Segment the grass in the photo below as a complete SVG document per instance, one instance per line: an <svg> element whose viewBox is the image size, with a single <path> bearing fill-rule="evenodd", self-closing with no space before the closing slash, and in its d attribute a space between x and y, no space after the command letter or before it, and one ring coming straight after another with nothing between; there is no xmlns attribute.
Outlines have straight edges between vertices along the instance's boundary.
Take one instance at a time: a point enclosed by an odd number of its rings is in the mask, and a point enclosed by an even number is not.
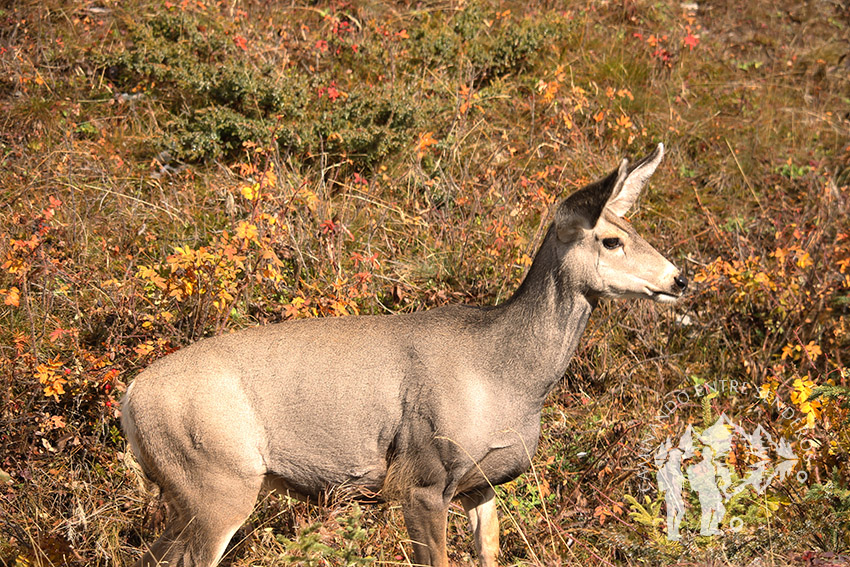
<svg viewBox="0 0 850 567"><path fill-rule="evenodd" d="M678 2L488 2L404 4L326 2L284 6L279 3L133 0L121 2L44 1L4 4L0 12L0 248L0 565L127 565L162 526L164 509L138 485L117 420L120 396L138 372L155 359L200 337L295 317L410 311L453 302L489 304L506 300L521 280L557 199L613 168L623 156L639 157L662 141L669 151L632 221L649 241L689 273L695 284L687 301L671 309L640 303L604 303L597 309L562 385L549 399L533 471L499 490L505 564L724 565L847 564L850 524L847 355L850 295L850 134L846 37L850 20L842 3L711 3L692 8ZM665 510L651 477L653 449L691 423L699 432L722 414L793 440L803 458L791 478L761 494L745 492L728 506L741 525L723 524L723 537L699 537L699 503L691 492L681 544L664 538ZM362 508L339 497L318 508L277 498L263 500L226 555L233 565L408 563L401 511L391 505ZM471 563L472 545L459 508L450 515L451 560ZM752 461L738 449L731 468L739 481Z"/></svg>

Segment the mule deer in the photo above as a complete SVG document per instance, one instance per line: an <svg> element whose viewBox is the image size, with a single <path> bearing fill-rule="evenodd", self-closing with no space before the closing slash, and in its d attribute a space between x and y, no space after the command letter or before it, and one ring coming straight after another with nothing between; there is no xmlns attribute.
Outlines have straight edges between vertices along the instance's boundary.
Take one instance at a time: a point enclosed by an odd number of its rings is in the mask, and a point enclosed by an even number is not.
<svg viewBox="0 0 850 567"><path fill-rule="evenodd" d="M123 427L135 455L147 477L159 486L169 506L170 517L162 535L143 556L138 565L208 566L217 564L232 536L249 515L261 490L270 488L314 499L334 487L349 486L400 501L417 565L447 566L446 529L450 503L457 498L468 514L481 566L495 566L498 549L498 522L493 487L516 478L527 469L538 442L543 402L562 377L598 299L632 297L672 303L683 294L688 280L622 219L663 157L661 143L653 153L630 167L626 159L612 174L576 192L558 205L555 217L523 283L509 301L494 307L448 306L410 314L297 320L206 339L155 362L134 381L123 400Z"/></svg>

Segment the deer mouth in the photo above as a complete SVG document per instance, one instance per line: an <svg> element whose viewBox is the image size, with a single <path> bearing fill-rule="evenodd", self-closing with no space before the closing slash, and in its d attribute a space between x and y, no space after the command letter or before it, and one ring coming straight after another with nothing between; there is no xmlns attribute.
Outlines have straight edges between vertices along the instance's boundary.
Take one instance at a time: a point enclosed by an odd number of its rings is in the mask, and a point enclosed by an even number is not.
<svg viewBox="0 0 850 567"><path fill-rule="evenodd" d="M673 303L678 301L682 297L682 293L674 293L661 291L651 290L647 290L648 294L652 300L661 303Z"/></svg>

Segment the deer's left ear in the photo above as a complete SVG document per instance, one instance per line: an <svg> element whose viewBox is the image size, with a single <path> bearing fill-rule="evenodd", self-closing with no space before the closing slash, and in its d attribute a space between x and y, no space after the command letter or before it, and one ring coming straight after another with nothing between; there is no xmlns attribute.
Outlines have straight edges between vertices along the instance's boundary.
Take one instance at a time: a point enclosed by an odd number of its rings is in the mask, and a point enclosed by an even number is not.
<svg viewBox="0 0 850 567"><path fill-rule="evenodd" d="M658 166L664 154L663 144L659 143L654 152L627 168L621 166L611 195L606 203L605 208L620 218L625 215L635 202L643 188Z"/></svg>

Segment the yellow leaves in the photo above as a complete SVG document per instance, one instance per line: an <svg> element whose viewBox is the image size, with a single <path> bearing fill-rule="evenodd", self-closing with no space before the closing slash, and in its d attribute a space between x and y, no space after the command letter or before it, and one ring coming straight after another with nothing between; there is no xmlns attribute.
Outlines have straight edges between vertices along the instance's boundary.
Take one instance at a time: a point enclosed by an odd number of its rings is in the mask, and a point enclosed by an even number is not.
<svg viewBox="0 0 850 567"><path fill-rule="evenodd" d="M143 284L143 293L157 312L142 317L142 328L152 329L157 325L170 325L175 318L216 317L218 321L234 309L241 292L253 284L278 284L286 278L285 263L278 255L285 247L288 226L280 221L282 212L278 198L280 192L274 190L280 182L273 166L262 168L249 162L236 168L250 180L234 187L228 198L228 215L234 219L231 230L225 230L203 246L194 247L191 243L174 246L173 252L159 264L141 265L136 268L136 276ZM312 211L316 210L320 198L302 183L285 202L287 208L305 207ZM268 213L264 209L267 204L271 207ZM267 156L264 150L256 155ZM247 145L248 150L258 151Z"/></svg>
<svg viewBox="0 0 850 567"><path fill-rule="evenodd" d="M284 314L287 319L297 318L303 314L304 309L308 303L308 300L300 296L295 296L290 302L290 304L284 307Z"/></svg>
<svg viewBox="0 0 850 567"><path fill-rule="evenodd" d="M255 183L252 185L243 185L240 190L241 193L244 198L250 201L254 200L259 196L260 188L260 183Z"/></svg>
<svg viewBox="0 0 850 567"><path fill-rule="evenodd" d="M781 360L785 360L787 358L794 360L800 359L804 353L808 360L812 362L816 361L819 356L822 355L822 348L812 340L806 345L789 343L783 347L781 355Z"/></svg>
<svg viewBox="0 0 850 567"><path fill-rule="evenodd" d="M236 233L238 238L248 241L256 241L258 233L257 226L246 221L241 221L237 227Z"/></svg>
<svg viewBox="0 0 850 567"><path fill-rule="evenodd" d="M257 201L262 195L263 190L267 190L275 188L278 180L277 175L273 169L269 168L259 174L259 181L242 185L238 188L240 193L247 201ZM249 164L243 164L240 168L243 175L249 176L254 176L257 172L257 168Z"/></svg>
<svg viewBox="0 0 850 567"><path fill-rule="evenodd" d="M760 399L771 402L775 399L777 390L779 385L776 380L768 380L760 386L758 395Z"/></svg>
<svg viewBox="0 0 850 567"><path fill-rule="evenodd" d="M349 314L348 308L349 306L347 302L335 299L330 302L330 306L332 311L334 315L339 316L344 316Z"/></svg>
<svg viewBox="0 0 850 567"><path fill-rule="evenodd" d="M811 395L815 385L814 381L807 378L808 379L797 378L794 382L794 390L791 394L791 401L796 404L800 404L808 400Z"/></svg>
<svg viewBox="0 0 850 567"><path fill-rule="evenodd" d="M166 346L167 342L164 338L158 338L156 339L150 339L139 344L132 349L140 357L147 357L157 350L161 350Z"/></svg>
<svg viewBox="0 0 850 567"><path fill-rule="evenodd" d="M261 178L261 186L264 188L272 188L276 187L277 183L277 176L275 172L271 169L267 169L263 174Z"/></svg>
<svg viewBox="0 0 850 567"><path fill-rule="evenodd" d="M806 427L813 428L816 419L820 416L821 404L820 400L810 400L812 390L817 386L813 380L810 379L796 378L793 384L793 389L791 393L791 401L799 407L800 412L804 414L806 422Z"/></svg>
<svg viewBox="0 0 850 567"><path fill-rule="evenodd" d="M6 270L9 274L14 275L28 271L29 267L29 263L25 261L22 257L11 257L3 263L2 268Z"/></svg>
<svg viewBox="0 0 850 567"><path fill-rule="evenodd" d="M758 284L770 289L775 290L776 286L769 276L766 272L757 272L753 277L753 281Z"/></svg>
<svg viewBox="0 0 850 567"><path fill-rule="evenodd" d="M805 269L813 265L814 263L809 253L807 252L802 252L798 257L796 261L797 266L802 269Z"/></svg>
<svg viewBox="0 0 850 567"><path fill-rule="evenodd" d="M152 267L144 265L139 265L137 268L137 276L140 278L149 282L160 289L165 289L167 285L164 278L160 276L158 272Z"/></svg>
<svg viewBox="0 0 850 567"><path fill-rule="evenodd" d="M213 301L213 305L217 310L222 311L230 305L235 298L228 290L223 288L219 290L217 299Z"/></svg>

